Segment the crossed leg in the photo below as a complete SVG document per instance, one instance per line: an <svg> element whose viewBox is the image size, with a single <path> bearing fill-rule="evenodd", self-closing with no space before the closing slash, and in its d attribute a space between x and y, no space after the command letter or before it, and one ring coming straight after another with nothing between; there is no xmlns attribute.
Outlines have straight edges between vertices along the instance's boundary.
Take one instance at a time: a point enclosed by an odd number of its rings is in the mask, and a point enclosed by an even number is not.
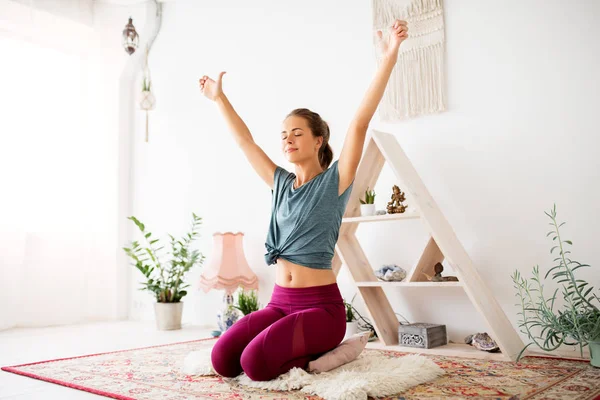
<svg viewBox="0 0 600 400"><path fill-rule="evenodd" d="M251 340L243 351L241 357L241 367L251 380L260 381L271 380L295 367L305 369L310 361L338 345L345 335L345 314L342 302L338 308L333 306L334 310L327 310L323 308L309 308L286 316L278 320L258 334Z"/></svg>
<svg viewBox="0 0 600 400"><path fill-rule="evenodd" d="M285 316L283 312L271 307L268 307L254 312L243 317L230 327L216 342L212 350L211 359L214 370L220 375L226 377L234 377L238 375L242 372L241 357L244 350L250 342L253 339L266 328Z"/></svg>

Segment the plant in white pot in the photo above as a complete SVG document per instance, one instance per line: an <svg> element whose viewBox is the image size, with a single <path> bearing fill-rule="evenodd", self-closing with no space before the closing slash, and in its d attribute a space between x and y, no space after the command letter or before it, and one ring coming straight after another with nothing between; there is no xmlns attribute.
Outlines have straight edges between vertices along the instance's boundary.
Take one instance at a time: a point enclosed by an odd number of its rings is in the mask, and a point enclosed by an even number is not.
<svg viewBox="0 0 600 400"><path fill-rule="evenodd" d="M151 81L149 75L149 71L147 70L142 83L142 90L139 96L139 100L140 108L146 112L146 132L145 141L148 142L148 131L149 119L148 112L154 109L156 105L156 100L154 95L151 90Z"/></svg>
<svg viewBox="0 0 600 400"><path fill-rule="evenodd" d="M192 243L199 235L197 229L201 223L202 219L192 212L193 217L191 231L179 240L169 234L171 247L171 251L164 254L159 253L165 246L157 247L158 239L152 239L152 232L147 232L143 223L133 216L127 218L132 220L142 233L146 245L142 246L138 241L130 241L130 247L123 247L124 251L134 260L132 264L147 278L139 290L146 290L154 294L156 301L154 306L157 326L158 330L167 330L180 329L183 306L182 298L188 293L184 289L190 286L184 283L184 279L187 272L196 265L201 265L206 257L198 251L190 248ZM164 255L168 256L168 261L161 261Z"/></svg>
<svg viewBox="0 0 600 400"><path fill-rule="evenodd" d="M369 341L374 340L378 337L374 327L370 321L370 320L362 316L354 306L353 304L356 293L350 302L348 302L343 298L343 302L346 309L346 332L345 339L357 333L368 331L370 332L370 336Z"/></svg>
<svg viewBox="0 0 600 400"><path fill-rule="evenodd" d="M365 199L359 199L361 204L360 208L362 216L372 216L376 214L376 211L374 202L375 198L375 194L374 190L369 191L367 186L367 190L365 192Z"/></svg>
<svg viewBox="0 0 600 400"><path fill-rule="evenodd" d="M583 347L589 346L591 358L591 364L596 367L600 367L600 299L591 285L581 277L577 277L575 273L578 269L591 266L571 259L570 251L565 249L567 245L572 245L571 241L561 239L559 228L566 223L557 224L556 217L556 205L553 209L547 214L552 220L551 224L554 229L548 232L547 236L552 236L553 246L549 253L559 252L554 261L555 265L549 269L542 279L539 273L539 266L533 267L533 278L529 281L521 276L519 272L515 271L512 277L522 309L519 324L521 331L527 335L531 341L518 356L519 360L526 348L533 344L545 351L554 351L564 344L569 345L578 345L583 358ZM556 281L557 287L551 296L547 298L544 292L544 282L549 275ZM562 301L556 301L559 290L561 290Z"/></svg>
<svg viewBox="0 0 600 400"><path fill-rule="evenodd" d="M352 304L347 302L344 299L344 303L346 310L346 332L345 337L349 337L357 333L358 333L358 319L354 311L355 310Z"/></svg>

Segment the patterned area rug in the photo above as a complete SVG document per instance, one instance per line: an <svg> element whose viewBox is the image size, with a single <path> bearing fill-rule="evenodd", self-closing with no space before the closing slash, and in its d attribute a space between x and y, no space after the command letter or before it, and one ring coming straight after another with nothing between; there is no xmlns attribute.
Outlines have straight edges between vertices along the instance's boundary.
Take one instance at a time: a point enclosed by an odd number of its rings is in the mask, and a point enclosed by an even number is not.
<svg viewBox="0 0 600 400"><path fill-rule="evenodd" d="M118 399L154 399L175 400L198 399L303 399L316 400L320 398L297 392L278 392L242 387L216 376L206 377L189 376L182 373L183 362L187 354L214 345L214 339L205 339L196 341L65 359L2 368L2 370ZM427 356L446 371L445 375L431 382L416 386L400 394L385 399L432 399L436 398L453 399L543 399L600 400L600 370L589 366L590 362L536 357L527 357L518 364L504 362L464 359L451 357ZM408 354L392 351L366 349L365 352L378 352L387 357L402 357Z"/></svg>

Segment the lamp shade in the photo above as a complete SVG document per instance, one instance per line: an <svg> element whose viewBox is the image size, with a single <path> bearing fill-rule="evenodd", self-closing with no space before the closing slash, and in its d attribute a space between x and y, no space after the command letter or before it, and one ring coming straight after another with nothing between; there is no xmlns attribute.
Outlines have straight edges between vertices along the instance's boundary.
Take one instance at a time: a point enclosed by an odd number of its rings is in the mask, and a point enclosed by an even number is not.
<svg viewBox="0 0 600 400"><path fill-rule="evenodd" d="M258 279L247 263L243 248L243 239L244 235L241 231L236 233L230 232L213 234L213 249L210 261L208 265L204 270L200 278L200 286L205 293L212 289L224 289L228 294L232 294L240 285L248 289L258 289Z"/></svg>

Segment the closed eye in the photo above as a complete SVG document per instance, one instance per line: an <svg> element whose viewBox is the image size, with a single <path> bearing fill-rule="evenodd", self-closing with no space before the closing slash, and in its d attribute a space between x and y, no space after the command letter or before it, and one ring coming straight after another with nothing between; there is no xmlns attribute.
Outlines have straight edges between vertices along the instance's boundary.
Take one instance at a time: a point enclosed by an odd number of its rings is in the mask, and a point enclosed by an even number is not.
<svg viewBox="0 0 600 400"><path fill-rule="evenodd" d="M293 135L297 137L302 136L302 134L295 134ZM285 140L288 138L286 137L282 137L281 140Z"/></svg>
<svg viewBox="0 0 600 400"><path fill-rule="evenodd" d="M295 136L301 136L303 132L301 128L296 128L298 127L291 129L291 131L288 131L295 134ZM286 134L289 132L285 130L280 133L282 134ZM287 138L287 136L282 136L281 139L283 140Z"/></svg>

